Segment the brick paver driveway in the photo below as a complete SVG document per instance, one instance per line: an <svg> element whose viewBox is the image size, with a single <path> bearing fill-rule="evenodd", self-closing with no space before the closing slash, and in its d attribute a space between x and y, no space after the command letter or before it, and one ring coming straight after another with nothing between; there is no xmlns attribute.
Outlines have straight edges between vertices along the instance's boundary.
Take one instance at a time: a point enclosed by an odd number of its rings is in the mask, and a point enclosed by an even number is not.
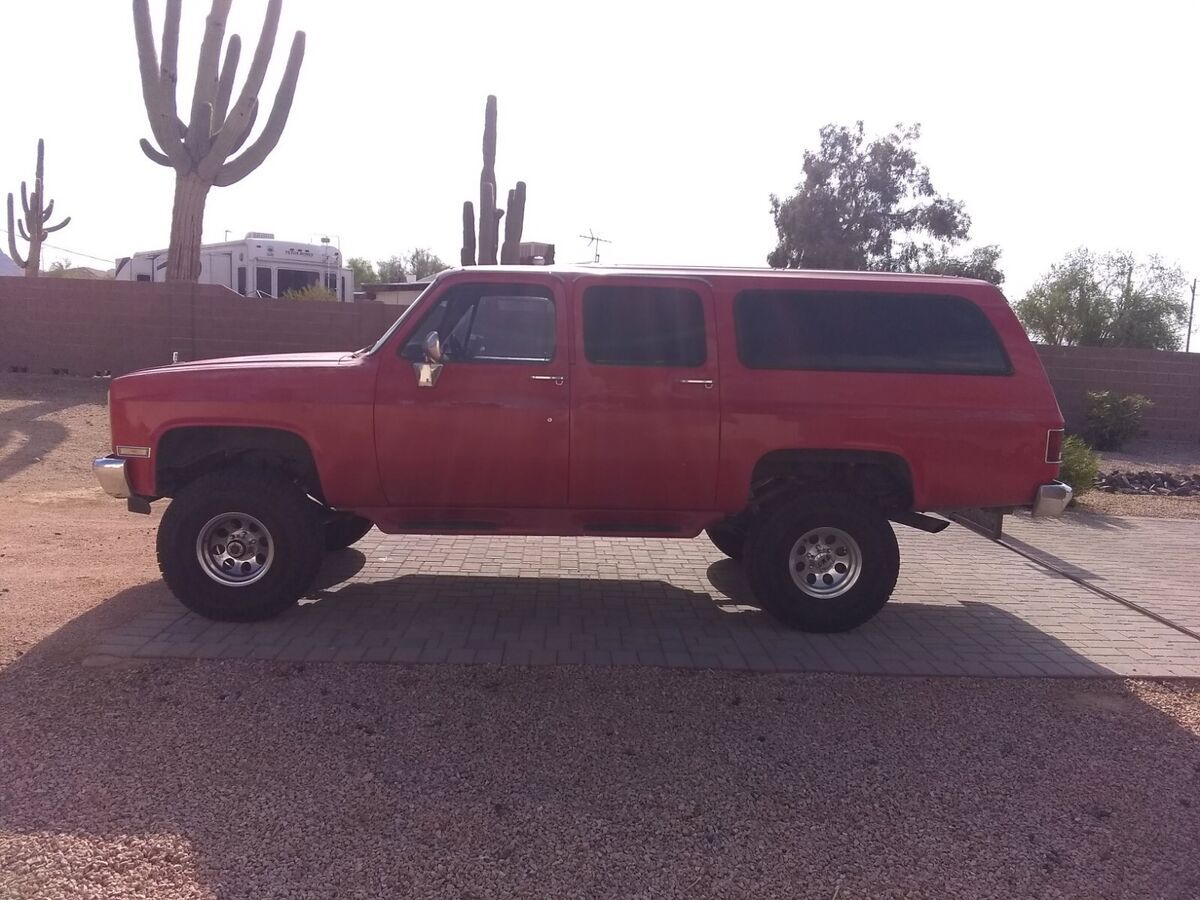
<svg viewBox="0 0 1200 900"><path fill-rule="evenodd" d="M244 625L214 624L185 612L164 590L156 609L96 639L95 655L516 664L656 665L757 670L810 670L900 674L1200 676L1200 642L959 527L934 536L899 527L903 567L895 598L876 619L850 634L823 636L786 631L754 606L738 565L722 557L708 541L474 537L390 537L373 532L351 550L331 556L312 600L271 622ZM1011 528L1028 544L1041 543L1085 560L1082 567L1107 572L1123 536L1114 530L1112 551L1097 547L1094 559L1083 552L1099 538L1089 525L1017 522ZM1179 547L1190 546L1189 562L1169 577L1194 588L1200 578L1200 522L1160 525L1160 520L1140 520L1127 527L1144 538L1169 534ZM1172 594L1170 611L1183 617L1196 614L1182 588ZM1111 581L1137 598L1138 584L1113 575Z"/></svg>
<svg viewBox="0 0 1200 900"><path fill-rule="evenodd" d="M1010 542L1055 567L1128 600L1200 635L1200 521L1190 520L1123 518L1081 514L1061 520L1032 520L1024 515L1007 518L1005 532Z"/></svg>

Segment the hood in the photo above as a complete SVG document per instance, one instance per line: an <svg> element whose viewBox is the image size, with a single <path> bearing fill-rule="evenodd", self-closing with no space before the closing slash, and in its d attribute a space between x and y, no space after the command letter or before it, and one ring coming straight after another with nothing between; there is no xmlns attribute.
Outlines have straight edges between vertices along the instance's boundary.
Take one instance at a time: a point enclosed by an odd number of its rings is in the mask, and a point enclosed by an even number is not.
<svg viewBox="0 0 1200 900"><path fill-rule="evenodd" d="M146 370L154 372L210 370L235 368L268 367L280 368L293 367L317 367L336 366L353 360L353 350L301 353L275 354L235 357L214 358L175 363Z"/></svg>

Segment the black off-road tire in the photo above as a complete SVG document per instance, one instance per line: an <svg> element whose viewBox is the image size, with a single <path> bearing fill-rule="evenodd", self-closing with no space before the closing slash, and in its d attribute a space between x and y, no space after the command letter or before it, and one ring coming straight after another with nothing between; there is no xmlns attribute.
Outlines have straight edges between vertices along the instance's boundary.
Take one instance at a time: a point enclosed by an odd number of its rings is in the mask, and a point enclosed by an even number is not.
<svg viewBox="0 0 1200 900"><path fill-rule="evenodd" d="M370 520L348 513L334 513L322 523L323 540L326 552L335 552L346 548L357 542L369 532L374 525Z"/></svg>
<svg viewBox="0 0 1200 900"><path fill-rule="evenodd" d="M895 587L899 572L899 549L888 519L870 503L854 495L834 493L801 494L769 511L752 529L745 550L746 577L762 608L787 625L804 631L825 633L847 631L865 623L882 609ZM839 596L818 597L804 591L792 576L792 552L802 537L824 528L835 529L852 538L859 552L858 578ZM820 567L797 568L798 578L805 580ZM830 570L813 577L838 579L836 571ZM817 546L826 543L826 536L818 536Z"/></svg>
<svg viewBox="0 0 1200 900"><path fill-rule="evenodd" d="M729 558L738 561L742 560L747 539L747 533L745 529L732 525L727 522L720 522L704 530L706 535L716 548Z"/></svg>
<svg viewBox="0 0 1200 900"><path fill-rule="evenodd" d="M163 516L157 535L157 553L160 571L171 592L189 609L209 619L244 622L268 619L291 607L303 596L316 577L322 561L323 540L319 507L283 474L269 469L231 468L204 475L184 488L171 502ZM273 553L263 575L251 584L230 585L219 582L201 564L197 546L203 530L216 517L235 512L257 519L268 532Z"/></svg>

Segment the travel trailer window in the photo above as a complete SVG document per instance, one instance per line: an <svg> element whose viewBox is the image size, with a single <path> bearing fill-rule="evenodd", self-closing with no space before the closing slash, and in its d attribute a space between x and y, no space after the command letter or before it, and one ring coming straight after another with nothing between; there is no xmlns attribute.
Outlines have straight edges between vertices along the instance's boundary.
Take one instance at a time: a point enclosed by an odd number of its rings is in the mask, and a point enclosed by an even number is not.
<svg viewBox="0 0 1200 900"><path fill-rule="evenodd" d="M277 296L281 296L290 291L298 291L310 286L318 284L320 275L316 272L285 269L281 268L277 270L278 288Z"/></svg>
<svg viewBox="0 0 1200 900"><path fill-rule="evenodd" d="M264 267L256 267L256 289L259 293L264 294L269 296L273 294L272 287L272 269Z"/></svg>
<svg viewBox="0 0 1200 900"><path fill-rule="evenodd" d="M244 296L246 294L247 280L247 272L246 267L242 266L237 269L237 289L238 293Z"/></svg>

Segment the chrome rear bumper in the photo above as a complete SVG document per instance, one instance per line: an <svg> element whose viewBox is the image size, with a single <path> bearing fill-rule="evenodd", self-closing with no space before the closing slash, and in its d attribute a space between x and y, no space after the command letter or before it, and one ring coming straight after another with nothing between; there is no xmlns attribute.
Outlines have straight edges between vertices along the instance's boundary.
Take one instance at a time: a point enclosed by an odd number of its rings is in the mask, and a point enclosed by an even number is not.
<svg viewBox="0 0 1200 900"><path fill-rule="evenodd" d="M93 471L103 490L111 496L121 499L129 499L133 493L127 479L126 466L126 460L111 456L94 459L93 466Z"/></svg>
<svg viewBox="0 0 1200 900"><path fill-rule="evenodd" d="M1072 488L1067 484L1055 481L1054 483L1040 486L1036 495L1032 510L1033 517L1051 517L1060 515L1070 503L1073 495Z"/></svg>

